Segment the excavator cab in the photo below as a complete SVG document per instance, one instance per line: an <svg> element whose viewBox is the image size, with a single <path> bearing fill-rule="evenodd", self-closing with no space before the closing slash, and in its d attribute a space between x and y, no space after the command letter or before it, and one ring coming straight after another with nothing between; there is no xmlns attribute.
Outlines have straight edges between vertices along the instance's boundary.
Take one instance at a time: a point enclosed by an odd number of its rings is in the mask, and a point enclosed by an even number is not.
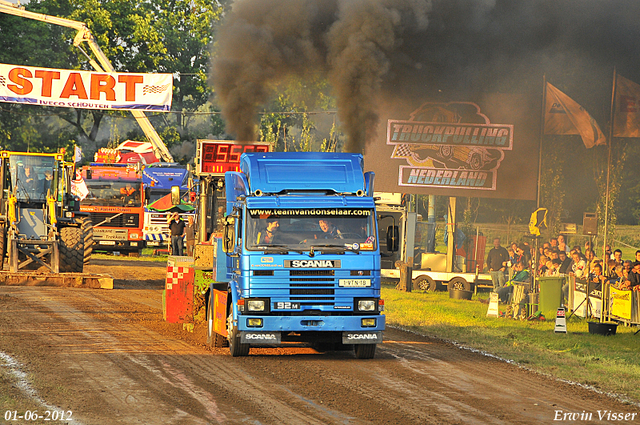
<svg viewBox="0 0 640 425"><path fill-rule="evenodd" d="M9 260L9 269L13 272L23 269L36 269L43 266L52 272L82 272L84 261L84 239L81 216L70 192L70 188L66 176L62 153L32 153L1 151L0 156L0 182L2 197L0 204L0 265L3 265L5 254Z"/></svg>

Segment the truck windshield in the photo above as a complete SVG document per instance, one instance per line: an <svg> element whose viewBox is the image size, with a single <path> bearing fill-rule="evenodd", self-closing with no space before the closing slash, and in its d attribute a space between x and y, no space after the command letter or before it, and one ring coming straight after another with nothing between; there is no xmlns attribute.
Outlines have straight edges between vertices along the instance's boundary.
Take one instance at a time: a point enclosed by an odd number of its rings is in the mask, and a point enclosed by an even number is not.
<svg viewBox="0 0 640 425"><path fill-rule="evenodd" d="M150 204L171 193L171 189L152 189L147 191L148 195L148 199L147 200L148 204Z"/></svg>
<svg viewBox="0 0 640 425"><path fill-rule="evenodd" d="M31 155L10 155L11 180L12 186L16 191L16 196L19 201L44 201L51 184L54 175L53 172L56 165L55 158L50 156L42 157Z"/></svg>
<svg viewBox="0 0 640 425"><path fill-rule="evenodd" d="M377 238L375 220L375 216L372 210L363 209L327 210L295 210L279 210L272 213L261 211L250 210L246 221L247 249L253 250L278 249L289 249L294 251L335 247L353 250L377 250Z"/></svg>
<svg viewBox="0 0 640 425"><path fill-rule="evenodd" d="M141 183L134 181L119 181L97 180L90 180L85 180L89 192L87 197L83 201L83 205L106 206L116 206L137 207L141 207Z"/></svg>

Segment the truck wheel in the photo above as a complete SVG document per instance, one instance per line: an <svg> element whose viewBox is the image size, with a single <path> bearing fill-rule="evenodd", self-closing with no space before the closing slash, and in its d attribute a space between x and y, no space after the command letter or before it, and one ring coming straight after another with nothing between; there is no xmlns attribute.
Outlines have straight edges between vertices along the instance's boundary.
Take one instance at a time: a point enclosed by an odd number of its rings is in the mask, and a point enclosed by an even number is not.
<svg viewBox="0 0 640 425"><path fill-rule="evenodd" d="M88 264L92 253L93 243L93 225L91 220L88 216L80 220L83 235L84 243L84 256L83 260L84 264Z"/></svg>
<svg viewBox="0 0 640 425"><path fill-rule="evenodd" d="M471 285L471 283L467 282L465 278L459 277L455 277L449 281L447 290L455 289L460 290L470 291L472 290Z"/></svg>
<svg viewBox="0 0 640 425"><path fill-rule="evenodd" d="M230 313L227 319L227 329L229 346L230 352L232 357L236 357L247 356L249 353L249 344L242 344L240 341L240 337L238 334L238 330L236 326L233 326L233 322L232 313Z"/></svg>
<svg viewBox="0 0 640 425"><path fill-rule="evenodd" d="M6 255L7 249L7 235L6 228L4 223L3 223L1 224L0 225L0 270L2 270L3 269L4 261Z"/></svg>
<svg viewBox="0 0 640 425"><path fill-rule="evenodd" d="M354 347L355 355L357 359L371 359L375 357L376 344L355 344Z"/></svg>
<svg viewBox="0 0 640 425"><path fill-rule="evenodd" d="M434 279L427 275L421 275L415 279L414 284L414 289L418 289L431 292L435 292L437 288L437 284Z"/></svg>
<svg viewBox="0 0 640 425"><path fill-rule="evenodd" d="M84 239L82 229L78 227L66 227L61 229L60 229L59 252L59 268L60 272L83 273L84 255Z"/></svg>

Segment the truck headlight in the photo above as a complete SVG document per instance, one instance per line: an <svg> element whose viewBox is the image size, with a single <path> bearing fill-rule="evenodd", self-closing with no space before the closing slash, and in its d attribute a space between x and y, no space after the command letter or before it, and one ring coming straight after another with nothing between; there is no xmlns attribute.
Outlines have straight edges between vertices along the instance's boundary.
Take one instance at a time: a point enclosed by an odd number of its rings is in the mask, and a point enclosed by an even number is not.
<svg viewBox="0 0 640 425"><path fill-rule="evenodd" d="M358 302L357 307L358 311L375 311L376 305L376 301L372 299L360 299L362 300L358 300Z"/></svg>
<svg viewBox="0 0 640 425"><path fill-rule="evenodd" d="M249 312L253 312L264 311L265 309L265 301L263 300L247 300L247 308Z"/></svg>

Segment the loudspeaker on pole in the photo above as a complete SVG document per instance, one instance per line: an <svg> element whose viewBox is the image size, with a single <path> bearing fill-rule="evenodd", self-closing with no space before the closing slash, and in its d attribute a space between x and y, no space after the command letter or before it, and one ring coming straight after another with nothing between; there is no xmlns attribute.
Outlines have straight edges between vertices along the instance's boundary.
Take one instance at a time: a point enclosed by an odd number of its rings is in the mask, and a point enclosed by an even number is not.
<svg viewBox="0 0 640 425"><path fill-rule="evenodd" d="M583 235L597 235L598 229L598 224L597 213L583 213Z"/></svg>

